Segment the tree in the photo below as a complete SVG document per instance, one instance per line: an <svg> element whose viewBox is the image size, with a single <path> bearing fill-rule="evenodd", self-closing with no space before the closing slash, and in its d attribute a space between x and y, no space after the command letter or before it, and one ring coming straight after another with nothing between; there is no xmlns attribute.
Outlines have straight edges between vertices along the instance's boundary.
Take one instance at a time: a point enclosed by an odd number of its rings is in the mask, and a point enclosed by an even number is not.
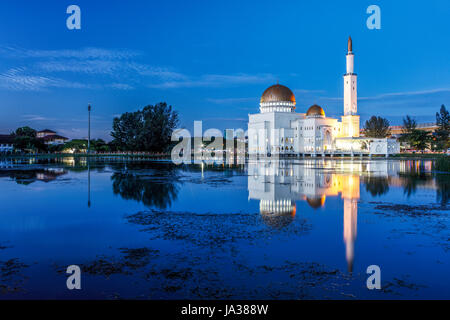
<svg viewBox="0 0 450 320"><path fill-rule="evenodd" d="M47 152L47 146L40 140L36 138L36 130L33 129L27 126L16 129L14 133L14 149L30 152Z"/></svg>
<svg viewBox="0 0 450 320"><path fill-rule="evenodd" d="M19 136L26 137L35 138L37 133L36 130L31 128L27 126L23 127L17 128L14 134L15 136Z"/></svg>
<svg viewBox="0 0 450 320"><path fill-rule="evenodd" d="M63 148L63 152L65 150L71 150L75 153L77 153L86 152L88 143L87 144L87 140L81 139L74 139L70 141L65 143Z"/></svg>
<svg viewBox="0 0 450 320"><path fill-rule="evenodd" d="M401 138L400 136L400 141L407 143L410 147L416 149L414 150L422 151L429 147L429 143L431 142L431 138L428 132L421 130L417 129L417 122L408 115L403 119L403 132Z"/></svg>
<svg viewBox="0 0 450 320"><path fill-rule="evenodd" d="M409 134L413 132L417 127L417 122L408 115L403 119L403 134Z"/></svg>
<svg viewBox="0 0 450 320"><path fill-rule="evenodd" d="M149 105L140 110L131 113L127 112L118 117L113 120L113 130L110 135L114 138L112 144L122 150L129 151L142 151L161 152L167 150L171 143L171 136L179 121L177 112L171 109L172 107L163 102L155 105Z"/></svg>
<svg viewBox="0 0 450 320"><path fill-rule="evenodd" d="M107 143L102 139L94 139L92 140L91 141L91 149L97 152L106 152L110 151L110 149Z"/></svg>
<svg viewBox="0 0 450 320"><path fill-rule="evenodd" d="M389 190L389 177L378 177L368 176L363 178L363 180L365 184L366 191L370 192L372 196L380 196L386 194Z"/></svg>
<svg viewBox="0 0 450 320"><path fill-rule="evenodd" d="M422 151L428 148L429 148L430 140L431 137L428 132L421 130L415 129L409 136L409 141L410 146L419 151Z"/></svg>
<svg viewBox="0 0 450 320"><path fill-rule="evenodd" d="M439 112L436 113L436 124L438 128L435 133L436 139L436 150L445 150L450 148L450 142L449 138L450 130L450 115L445 106L442 105Z"/></svg>
<svg viewBox="0 0 450 320"><path fill-rule="evenodd" d="M379 138L385 138L389 136L390 136L390 124L388 120L384 118L375 116L372 116L370 119L365 122L364 129L364 133L366 137Z"/></svg>
<svg viewBox="0 0 450 320"><path fill-rule="evenodd" d="M139 139L140 135L143 130L143 120L141 114L141 110L136 112L130 113L128 112L121 115L120 118L114 118L113 123L113 130L110 135L114 138L113 143L121 150L127 151L134 150L141 150L141 147Z"/></svg>

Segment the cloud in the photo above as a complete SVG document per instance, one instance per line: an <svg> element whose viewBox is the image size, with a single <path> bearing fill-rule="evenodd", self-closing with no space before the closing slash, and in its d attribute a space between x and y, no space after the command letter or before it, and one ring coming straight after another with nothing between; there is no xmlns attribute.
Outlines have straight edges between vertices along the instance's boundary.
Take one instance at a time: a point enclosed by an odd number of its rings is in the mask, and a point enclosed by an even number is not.
<svg viewBox="0 0 450 320"><path fill-rule="evenodd" d="M18 58L45 58L60 59L64 58L89 59L101 59L116 60L129 59L141 55L141 52L125 49L110 49L87 47L89 48L73 49L47 50L35 50L13 47L0 47L0 55Z"/></svg>
<svg viewBox="0 0 450 320"><path fill-rule="evenodd" d="M47 72L71 72L75 73L98 74L112 74L118 70L118 63L114 61L94 60L81 61L79 60L65 60L63 61L60 60L56 61L47 61L39 62L35 65L37 69Z"/></svg>
<svg viewBox="0 0 450 320"><path fill-rule="evenodd" d="M376 100L394 97L406 97L411 96L426 95L440 93L448 93L450 92L450 88L436 88L438 89L422 90L414 91L400 92L386 93L373 96L369 97L359 97L358 100Z"/></svg>
<svg viewBox="0 0 450 320"><path fill-rule="evenodd" d="M5 72L0 74L0 88L15 91L40 91L50 87L59 88L89 88L89 85L76 82L73 82L62 79L51 77L39 75L27 74L27 73L25 68L11 68Z"/></svg>
<svg viewBox="0 0 450 320"><path fill-rule="evenodd" d="M9 90L36 91L48 88L85 88L96 89L107 88L121 90L131 90L138 86L143 86L160 89L204 87L219 87L273 82L276 78L270 74L247 74L243 73L230 75L222 74L206 74L198 76L189 76L167 67L159 66L152 66L138 61L144 55L137 51L122 49L86 48L78 49L42 50L34 50L11 47L0 47L0 57L14 60L20 65L0 74L0 87ZM78 82L72 80L77 73L89 76Z"/></svg>
<svg viewBox="0 0 450 320"><path fill-rule="evenodd" d="M420 96L431 95L441 93L450 93L450 88L438 88L436 89L423 90L413 91L395 92L378 94L378 95L364 97L360 96L358 97L358 101L379 100L383 100L387 98L408 97ZM341 101L344 99L341 97L318 97L323 100L336 101Z"/></svg>
<svg viewBox="0 0 450 320"><path fill-rule="evenodd" d="M302 94L310 94L319 93L323 93L326 91L322 90L316 90L300 89L294 89L293 91L295 95Z"/></svg>
<svg viewBox="0 0 450 320"><path fill-rule="evenodd" d="M234 118L218 117L214 117L212 118L205 118L201 120L204 121L241 121L248 122L248 118Z"/></svg>
<svg viewBox="0 0 450 320"><path fill-rule="evenodd" d="M122 90L132 90L135 88L132 86L127 84L121 83L114 83L110 85L110 87L115 89Z"/></svg>
<svg viewBox="0 0 450 320"><path fill-rule="evenodd" d="M160 83L154 84L149 85L149 87L162 89L177 88L208 87L218 87L238 85L247 84L253 84L262 83L273 82L276 77L271 74L263 74L251 75L241 73L243 74L228 75L212 74L208 74L197 77L185 77L184 79L175 81L168 81Z"/></svg>
<svg viewBox="0 0 450 320"><path fill-rule="evenodd" d="M27 121L52 121L57 120L54 118L50 118L43 116L39 115L35 115L29 114L27 115L23 115L22 117Z"/></svg>
<svg viewBox="0 0 450 320"><path fill-rule="evenodd" d="M39 70L52 73L56 72L63 73L80 73L92 75L108 75L117 78L124 78L126 77L133 78L137 75L143 76L154 77L164 81L169 80L174 80L187 79L184 75L173 71L167 68L150 66L130 61L114 60L102 60L98 59L88 60L83 60L69 59L67 60L58 60L44 61L36 63L35 67Z"/></svg>
<svg viewBox="0 0 450 320"><path fill-rule="evenodd" d="M252 102L256 103L260 100L259 99L258 97L250 97L246 98L224 98L220 99L210 98L205 99L209 102L216 104L229 104L248 103Z"/></svg>
<svg viewBox="0 0 450 320"><path fill-rule="evenodd" d="M0 87L9 90L24 90L34 91L52 87L83 88L108 88L120 90L130 90L141 83L148 82L147 78L154 78L150 81L166 82L171 81L186 81L188 77L167 67L155 66L140 63L135 60L143 56L140 52L123 49L84 48L76 50L63 49L59 50L32 50L9 47L0 47L0 57L13 60L15 67L2 73ZM64 79L74 78L77 73L87 75L93 78L83 78L83 84ZM90 81L95 84L87 84L86 81Z"/></svg>

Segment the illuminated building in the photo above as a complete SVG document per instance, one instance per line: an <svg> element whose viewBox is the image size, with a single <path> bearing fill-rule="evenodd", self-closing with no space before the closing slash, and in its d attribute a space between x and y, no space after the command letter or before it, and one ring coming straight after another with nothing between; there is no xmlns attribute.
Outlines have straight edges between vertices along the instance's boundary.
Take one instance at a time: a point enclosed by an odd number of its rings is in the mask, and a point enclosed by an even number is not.
<svg viewBox="0 0 450 320"><path fill-rule="evenodd" d="M360 118L357 112L357 76L354 72L354 55L352 49L352 41L349 37L348 44L348 50L346 58L347 68L344 78L344 113L340 121L335 118L327 117L324 109L316 104L309 107L304 114L295 112L297 106L295 96L288 87L278 84L271 86L264 91L260 101L260 114L249 114L248 133L248 151L250 155L261 155L265 156L280 155L303 155L320 156L339 154L379 154L388 155L400 152L400 147L396 139L380 139L360 137Z"/></svg>

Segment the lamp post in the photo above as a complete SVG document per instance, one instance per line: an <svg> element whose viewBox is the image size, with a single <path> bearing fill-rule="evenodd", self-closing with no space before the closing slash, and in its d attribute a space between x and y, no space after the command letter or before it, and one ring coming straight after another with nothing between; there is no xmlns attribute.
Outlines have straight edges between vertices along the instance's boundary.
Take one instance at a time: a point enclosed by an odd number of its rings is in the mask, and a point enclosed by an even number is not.
<svg viewBox="0 0 450 320"><path fill-rule="evenodd" d="M90 140L91 124L91 106L92 105L88 104L88 157L90 154Z"/></svg>
<svg viewBox="0 0 450 320"><path fill-rule="evenodd" d="M91 119L91 106L92 105L88 104L88 152L87 156L88 172L88 205L89 209L91 207L90 190L90 148L90 143Z"/></svg>

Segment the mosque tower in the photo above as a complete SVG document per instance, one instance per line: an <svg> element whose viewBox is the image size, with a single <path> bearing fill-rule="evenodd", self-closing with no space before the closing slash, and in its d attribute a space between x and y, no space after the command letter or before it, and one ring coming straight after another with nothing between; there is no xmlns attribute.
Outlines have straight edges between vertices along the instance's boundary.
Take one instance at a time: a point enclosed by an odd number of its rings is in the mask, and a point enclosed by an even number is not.
<svg viewBox="0 0 450 320"><path fill-rule="evenodd" d="M344 76L344 116L342 117L343 131L343 137L359 137L360 125L360 119L357 113L357 76L354 72L354 55L352 49L352 40L349 36L348 43L348 51L346 57L346 73Z"/></svg>

